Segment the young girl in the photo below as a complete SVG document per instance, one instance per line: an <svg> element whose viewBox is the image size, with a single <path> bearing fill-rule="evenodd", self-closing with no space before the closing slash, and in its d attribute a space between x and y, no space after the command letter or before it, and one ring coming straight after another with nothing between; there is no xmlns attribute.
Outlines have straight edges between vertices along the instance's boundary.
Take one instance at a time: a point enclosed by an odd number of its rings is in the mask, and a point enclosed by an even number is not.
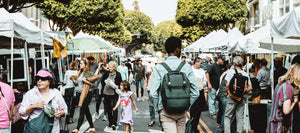
<svg viewBox="0 0 300 133"><path fill-rule="evenodd" d="M128 133L130 129L131 132L134 129L131 126L133 125L132 114L131 102L132 102L136 110L136 112L139 112L138 108L137 108L135 100L132 94L134 93L130 90L130 86L129 82L125 81L123 81L120 86L121 90L118 101L116 105L113 109L115 111L121 103L121 108L120 119L119 123L120 125L124 125L125 123L126 129L126 133Z"/></svg>

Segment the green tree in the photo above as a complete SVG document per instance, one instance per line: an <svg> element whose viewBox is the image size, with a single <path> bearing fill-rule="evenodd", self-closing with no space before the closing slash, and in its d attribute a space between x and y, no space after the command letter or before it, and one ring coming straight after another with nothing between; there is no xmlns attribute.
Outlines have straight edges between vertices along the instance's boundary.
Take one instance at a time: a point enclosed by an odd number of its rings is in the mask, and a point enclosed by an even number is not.
<svg viewBox="0 0 300 133"><path fill-rule="evenodd" d="M8 12L13 13L17 12L24 8L32 7L33 6L37 3L43 1L41 0L0 0L0 8L3 8L7 10Z"/></svg>
<svg viewBox="0 0 300 133"><path fill-rule="evenodd" d="M130 53L137 49L140 49L143 43L147 44L151 43L151 39L153 34L154 25L150 17L139 11L133 11L125 10L125 26L127 30L131 33L132 37L132 41L128 44L123 44L123 48L125 48L127 53Z"/></svg>
<svg viewBox="0 0 300 133"><path fill-rule="evenodd" d="M177 9L176 20L183 28L183 36L181 37L188 39L189 42L194 41L203 36L211 32L212 30L221 29L228 31L228 29L233 28L237 22L241 23L247 21L247 13L248 13L246 5L247 0L190 0L179 0L178 2Z"/></svg>
<svg viewBox="0 0 300 133"><path fill-rule="evenodd" d="M157 51L163 51L164 47L164 45L163 45L166 39L172 36L179 37L181 37L182 33L182 27L174 20L170 21L164 21L160 23L156 26L155 25L154 32L153 40L154 46L154 50Z"/></svg>
<svg viewBox="0 0 300 133"><path fill-rule="evenodd" d="M43 12L44 16L53 22L50 26L51 30L58 31L63 31L67 28L71 29L72 33L75 35L81 30L84 32L91 34L97 34L110 41L115 43L119 43L130 42L131 38L126 31L124 24L124 11L123 6L120 0L72 0L67 3L62 0L45 0L37 5Z"/></svg>

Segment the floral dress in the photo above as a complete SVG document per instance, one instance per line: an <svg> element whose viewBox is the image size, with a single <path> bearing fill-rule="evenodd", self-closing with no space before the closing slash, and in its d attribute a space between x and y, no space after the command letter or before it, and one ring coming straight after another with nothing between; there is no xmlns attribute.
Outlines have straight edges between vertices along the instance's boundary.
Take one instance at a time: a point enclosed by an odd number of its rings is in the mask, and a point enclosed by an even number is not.
<svg viewBox="0 0 300 133"><path fill-rule="evenodd" d="M123 93L123 92L120 93L121 103L121 108L120 119L119 124L121 125L128 124L133 125L132 115L132 111L131 102L132 104L131 98L130 98L133 93L132 91L128 91L127 93Z"/></svg>

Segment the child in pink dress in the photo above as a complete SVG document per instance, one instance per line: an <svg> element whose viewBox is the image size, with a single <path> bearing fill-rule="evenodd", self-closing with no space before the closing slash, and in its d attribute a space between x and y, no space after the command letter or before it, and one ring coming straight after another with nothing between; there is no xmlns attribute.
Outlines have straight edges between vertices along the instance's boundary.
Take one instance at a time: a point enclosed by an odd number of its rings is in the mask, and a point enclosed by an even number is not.
<svg viewBox="0 0 300 133"><path fill-rule="evenodd" d="M139 112L138 108L137 108L135 100L132 94L134 93L130 90L130 84L126 81L122 81L120 85L121 92L120 92L118 101L116 105L113 109L114 110L116 110L121 103L121 109L119 125L124 125L125 123L126 129L126 133L133 130L133 128L131 126L133 125L132 114L132 109L131 104L132 102L137 112Z"/></svg>

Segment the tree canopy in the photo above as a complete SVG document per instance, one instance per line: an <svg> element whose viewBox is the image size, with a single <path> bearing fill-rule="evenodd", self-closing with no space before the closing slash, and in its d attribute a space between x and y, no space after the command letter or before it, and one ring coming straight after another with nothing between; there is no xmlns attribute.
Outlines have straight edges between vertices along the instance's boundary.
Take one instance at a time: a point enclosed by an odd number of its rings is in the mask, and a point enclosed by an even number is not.
<svg viewBox="0 0 300 133"><path fill-rule="evenodd" d="M133 11L125 10L125 22L124 22L126 29L130 32L132 36L132 40L130 44L127 46L125 46L127 50L134 50L135 48L139 48L143 45L140 44L147 43L151 43L151 39L153 34L154 25L150 17L139 11Z"/></svg>
<svg viewBox="0 0 300 133"><path fill-rule="evenodd" d="M35 5L35 3L41 2L44 0L0 0L0 8L3 8L7 10L8 12L13 13L20 11L23 8L27 8Z"/></svg>
<svg viewBox="0 0 300 133"><path fill-rule="evenodd" d="M182 35L182 27L174 20L170 20L172 21L164 21L160 23L156 26L155 25L154 32L153 40L154 46L154 50L157 51L162 51L164 48L164 41L168 38L172 36L179 37Z"/></svg>
<svg viewBox="0 0 300 133"><path fill-rule="evenodd" d="M108 40L118 43L123 42L130 42L131 38L126 31L124 24L124 11L123 6L120 0L72 0L66 3L65 0L45 0L37 4L38 8L43 11L44 16L52 21L51 30L56 30L61 31L65 30L69 28L75 36L81 30L84 32L91 34L97 34Z"/></svg>
<svg viewBox="0 0 300 133"><path fill-rule="evenodd" d="M245 22L247 19L247 13L246 0L189 0L178 0L176 19L177 23L183 27L183 33L182 37L188 39L189 43L190 42L194 41L203 36L209 33L213 30L220 29L224 29L226 32L230 28L234 27L236 22Z"/></svg>

